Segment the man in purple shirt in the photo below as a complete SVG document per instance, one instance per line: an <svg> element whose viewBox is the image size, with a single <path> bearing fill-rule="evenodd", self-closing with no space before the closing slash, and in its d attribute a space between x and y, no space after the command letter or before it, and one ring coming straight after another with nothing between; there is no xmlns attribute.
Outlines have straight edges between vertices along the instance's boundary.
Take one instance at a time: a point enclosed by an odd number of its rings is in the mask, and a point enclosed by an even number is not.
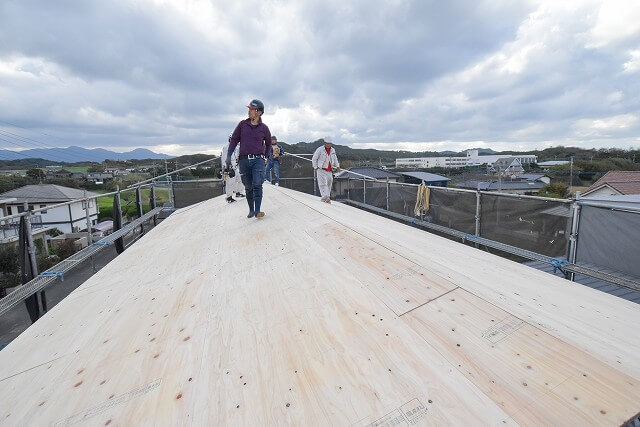
<svg viewBox="0 0 640 427"><path fill-rule="evenodd" d="M264 180L266 160L271 150L271 136L269 128L262 122L261 117L264 112L264 105L260 100L254 99L248 105L248 118L239 122L231 136L226 161L229 166L231 162L230 155L239 143L239 168L242 182L245 188L246 199L250 210L247 218L261 218L266 214L260 210L263 190L262 185Z"/></svg>

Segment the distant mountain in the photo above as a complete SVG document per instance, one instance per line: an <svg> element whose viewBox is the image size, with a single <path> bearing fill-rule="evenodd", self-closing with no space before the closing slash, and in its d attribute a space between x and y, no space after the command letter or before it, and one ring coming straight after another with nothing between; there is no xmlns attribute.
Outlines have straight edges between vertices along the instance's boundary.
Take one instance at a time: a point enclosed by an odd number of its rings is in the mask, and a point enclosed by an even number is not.
<svg viewBox="0 0 640 427"><path fill-rule="evenodd" d="M131 151L121 153L103 149L87 149L75 146L64 148L38 149L33 149L21 151L4 150L0 150L0 159L5 160L19 160L27 158L38 158L56 162L66 162L70 163L87 161L94 162L102 162L107 159L114 160L131 160L154 159L160 159L171 158L171 156L155 153L147 149L138 148Z"/></svg>

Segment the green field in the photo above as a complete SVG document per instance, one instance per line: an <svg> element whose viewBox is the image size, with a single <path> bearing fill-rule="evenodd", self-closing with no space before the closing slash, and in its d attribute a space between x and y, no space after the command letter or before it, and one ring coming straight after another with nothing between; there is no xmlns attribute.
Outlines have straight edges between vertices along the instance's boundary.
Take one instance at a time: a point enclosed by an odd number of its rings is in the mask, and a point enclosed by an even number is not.
<svg viewBox="0 0 640 427"><path fill-rule="evenodd" d="M64 169L69 171L72 172L81 172L86 174L88 170L89 167L65 167Z"/></svg>
<svg viewBox="0 0 640 427"><path fill-rule="evenodd" d="M133 190L121 192L121 203L123 215L132 217L137 215L136 200L136 192ZM99 220L112 219L113 200L114 196L112 194L111 196L101 197L97 199L100 212L99 215ZM167 189L156 189L156 202L157 206L161 206L169 201L169 193ZM147 212L151 210L150 199L150 189L142 189L143 212ZM104 191L94 191L99 193Z"/></svg>

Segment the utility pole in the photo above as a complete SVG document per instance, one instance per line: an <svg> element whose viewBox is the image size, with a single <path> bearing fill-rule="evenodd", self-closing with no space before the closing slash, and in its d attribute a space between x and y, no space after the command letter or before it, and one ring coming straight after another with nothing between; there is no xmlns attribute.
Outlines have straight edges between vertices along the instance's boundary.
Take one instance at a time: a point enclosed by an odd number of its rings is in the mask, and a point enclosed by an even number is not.
<svg viewBox="0 0 640 427"><path fill-rule="evenodd" d="M572 188L572 179L573 161L573 156L571 156L570 159L570 174L569 191L569 195L571 195L573 193Z"/></svg>

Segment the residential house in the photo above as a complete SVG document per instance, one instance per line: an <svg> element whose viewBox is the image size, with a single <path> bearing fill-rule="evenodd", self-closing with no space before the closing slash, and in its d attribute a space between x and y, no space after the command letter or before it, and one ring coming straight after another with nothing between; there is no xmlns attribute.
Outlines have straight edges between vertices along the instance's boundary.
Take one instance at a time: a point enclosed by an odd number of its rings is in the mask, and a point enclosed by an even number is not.
<svg viewBox="0 0 640 427"><path fill-rule="evenodd" d="M71 188L52 184L41 184L37 185L28 185L0 194L0 200L4 199L0 208L5 215L13 215L24 212L24 203L26 202L30 210L39 209L58 204L78 200L68 205L53 208L38 212L34 216L34 220L45 226L52 226L64 233L75 232L86 226L85 200L80 200L84 198L84 190ZM88 205L91 223L96 225L99 211L96 200L92 198ZM98 195L89 191L88 196Z"/></svg>
<svg viewBox="0 0 640 427"><path fill-rule="evenodd" d="M399 174L404 177L404 183L419 184L423 182L427 185L432 186L437 186L446 187L450 179L439 175L425 172L417 171L412 171L408 172L400 172Z"/></svg>
<svg viewBox="0 0 640 427"><path fill-rule="evenodd" d="M513 181L514 180L523 181L539 181L548 184L550 183L551 179L550 177L544 174L528 173L523 173L525 174L520 174L512 176Z"/></svg>
<svg viewBox="0 0 640 427"><path fill-rule="evenodd" d="M96 184L103 184L105 179L112 179L113 177L114 176L110 173L94 172L89 172L87 175L87 180L90 181L94 182Z"/></svg>
<svg viewBox="0 0 640 427"><path fill-rule="evenodd" d="M524 173L524 169L519 159L515 157L508 157L506 158L499 159L488 169L492 172L497 173L503 176L513 176Z"/></svg>
<svg viewBox="0 0 640 427"><path fill-rule="evenodd" d="M54 170L48 170L45 174L46 179L85 179L85 174L81 172L75 172L69 171L65 169L58 169Z"/></svg>
<svg viewBox="0 0 640 427"><path fill-rule="evenodd" d="M375 179L384 180L389 179L389 182L397 182L401 177L401 175L395 173L389 172L379 168L373 167L353 167L342 171L336 175L336 178L340 178L363 179L363 175L367 177Z"/></svg>
<svg viewBox="0 0 640 427"><path fill-rule="evenodd" d="M640 171L609 171L585 191L582 195L582 197L596 198L602 196L631 195L640 194Z"/></svg>

